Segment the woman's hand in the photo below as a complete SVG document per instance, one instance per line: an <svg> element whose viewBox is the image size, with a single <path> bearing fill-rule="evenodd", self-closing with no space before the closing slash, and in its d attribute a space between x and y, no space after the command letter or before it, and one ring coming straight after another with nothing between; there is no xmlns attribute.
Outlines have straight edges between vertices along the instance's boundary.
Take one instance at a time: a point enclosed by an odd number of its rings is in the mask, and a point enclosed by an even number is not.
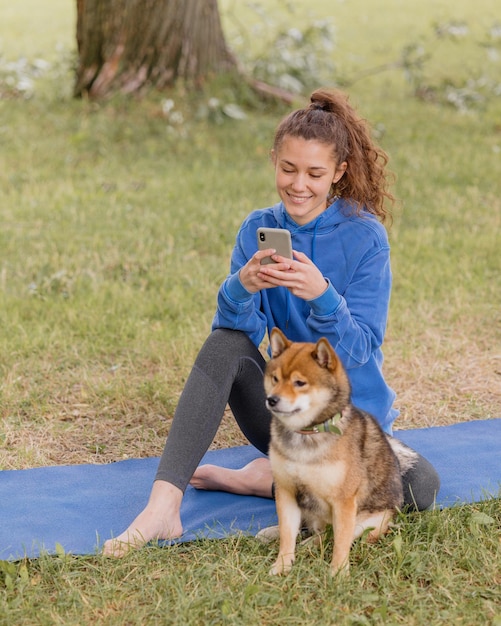
<svg viewBox="0 0 501 626"><path fill-rule="evenodd" d="M272 257L275 262L272 267L285 273L288 269L292 260L276 255L276 250L271 248L256 252L246 264L240 269L239 276L241 282L245 289L251 293L256 293L261 290L276 286L277 285L271 283L266 279L266 275L262 273L262 269L269 266L261 264L261 260L267 257ZM281 259L287 262L278 262Z"/></svg>
<svg viewBox="0 0 501 626"><path fill-rule="evenodd" d="M293 260L274 254L270 249L256 253L252 258L240 271L240 279L245 288L252 293L265 289L280 286L287 288L292 294L304 300L311 300L321 295L327 288L327 283L321 272L311 260L304 254L293 250L294 259ZM260 261L267 256L271 256L275 264L261 265Z"/></svg>

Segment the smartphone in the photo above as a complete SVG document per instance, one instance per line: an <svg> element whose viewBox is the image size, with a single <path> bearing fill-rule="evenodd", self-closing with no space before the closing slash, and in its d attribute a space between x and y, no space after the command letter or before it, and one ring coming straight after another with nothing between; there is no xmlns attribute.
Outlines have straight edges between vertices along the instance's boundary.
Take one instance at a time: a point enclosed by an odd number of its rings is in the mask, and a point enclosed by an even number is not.
<svg viewBox="0 0 501 626"><path fill-rule="evenodd" d="M277 254L291 259L293 258L291 236L290 232L287 229L259 227L257 231L257 237L258 249L261 250L271 248L275 249ZM261 260L261 264L271 264L275 263L270 257L266 257Z"/></svg>

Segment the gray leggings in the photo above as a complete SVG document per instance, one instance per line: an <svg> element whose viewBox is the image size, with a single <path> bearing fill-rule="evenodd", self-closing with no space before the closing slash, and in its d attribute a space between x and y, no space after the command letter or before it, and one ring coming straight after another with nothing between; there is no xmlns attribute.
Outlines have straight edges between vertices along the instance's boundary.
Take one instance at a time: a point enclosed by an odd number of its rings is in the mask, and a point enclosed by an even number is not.
<svg viewBox="0 0 501 626"><path fill-rule="evenodd" d="M214 439L225 409L228 403L242 432L251 444L263 453L267 454L270 435L270 414L265 405L265 395L263 385L263 375L265 360L260 352L243 332L223 329L219 329L212 332L200 350L180 398L155 479L167 481L184 491L198 465ZM416 465L403 476L405 504L422 511L432 505L439 486L439 478L431 464L421 455Z"/></svg>

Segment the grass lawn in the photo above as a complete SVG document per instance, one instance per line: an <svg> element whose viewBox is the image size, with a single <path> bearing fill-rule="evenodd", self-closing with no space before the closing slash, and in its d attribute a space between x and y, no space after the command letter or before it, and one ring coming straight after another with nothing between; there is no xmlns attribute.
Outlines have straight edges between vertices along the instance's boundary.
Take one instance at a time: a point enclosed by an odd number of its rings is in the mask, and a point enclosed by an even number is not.
<svg viewBox="0 0 501 626"><path fill-rule="evenodd" d="M71 100L71 75L62 61L74 48L75 7L72 2L21 0L0 5L0 70L0 243L0 470L68 463L99 463L160 454L177 399L198 348L210 328L218 285L226 274L236 229L249 211L277 201L268 154L274 126L285 109L247 110L246 120L216 123L197 115L212 95L233 103L234 91L221 83L202 93L188 94L179 88L138 101L119 98L101 104ZM481 46L498 18L497 0L423 2L342 0L315 3L315 14L331 17L336 29L332 53L336 75L347 84L352 101L372 123L397 175L395 191L400 200L390 232L394 285L385 350L385 373L397 393L398 428L422 427L501 416L501 237L501 98L493 96L465 111L430 98L415 98L402 70L370 71L397 60L406 44L420 42L430 55L419 78L433 87L468 75L501 84L500 44ZM305 547L290 577L272 581L266 574L275 552L243 537L136 552L117 564L96 556L77 558L65 555L0 566L0 624L257 624L501 624L499 598L501 513L498 499L481 504L401 518L395 530L377 546L354 545L351 579L343 582L329 580L327 554ZM1 82L6 63L22 57L52 61L52 69L36 82L31 97L13 96L11 85ZM232 38L238 30L235 15L246 25L258 20L235 0L222 1L225 27ZM473 36L453 42L435 37L434 24L467 23ZM227 414L213 447L235 445L245 442ZM292 20L280 1L268 7L278 25ZM300 1L296 21L309 19L311 3ZM164 99L173 99L176 116L165 112Z"/></svg>

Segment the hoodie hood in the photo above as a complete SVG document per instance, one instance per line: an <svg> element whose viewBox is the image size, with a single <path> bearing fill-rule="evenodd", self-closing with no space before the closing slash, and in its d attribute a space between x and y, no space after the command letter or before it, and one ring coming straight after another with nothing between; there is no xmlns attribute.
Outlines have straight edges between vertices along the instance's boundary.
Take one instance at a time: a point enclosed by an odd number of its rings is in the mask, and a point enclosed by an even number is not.
<svg viewBox="0 0 501 626"><path fill-rule="evenodd" d="M317 260L316 249L317 237L327 235L336 229L339 225L348 221L353 218L353 211L350 205L342 198L338 198L321 213L318 217L304 225L297 224L290 216L287 212L284 203L280 202L273 207L271 212L276 221L276 227L287 229L291 232L294 248L294 240L298 238L302 240L311 236L311 248L309 252L310 259L316 264ZM362 215L371 215L366 212L362 212Z"/></svg>

